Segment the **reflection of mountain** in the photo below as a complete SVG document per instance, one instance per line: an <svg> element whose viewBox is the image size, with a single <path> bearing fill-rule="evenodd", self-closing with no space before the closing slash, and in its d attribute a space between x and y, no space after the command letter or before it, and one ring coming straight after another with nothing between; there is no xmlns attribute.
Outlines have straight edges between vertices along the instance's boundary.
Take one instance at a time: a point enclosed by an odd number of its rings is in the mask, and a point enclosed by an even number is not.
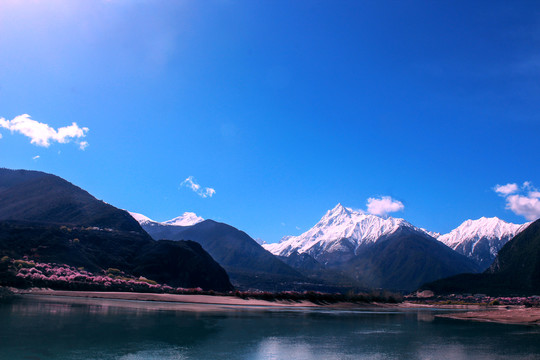
<svg viewBox="0 0 540 360"><path fill-rule="evenodd" d="M498 254L490 268L482 274L459 275L424 285L423 288L432 290L436 293L484 293L498 295L516 294L521 295L531 295L540 293L540 219L534 222L504 245Z"/></svg>
<svg viewBox="0 0 540 360"><path fill-rule="evenodd" d="M96 199L87 192L56 176L40 172L32 171L0 169L0 221L0 253L0 257L7 256L17 259L27 256L40 262L61 263L94 271L116 268L136 276L142 276L167 283L172 286L193 287L226 291L232 289L225 271L195 242L155 242L128 213Z"/></svg>
<svg viewBox="0 0 540 360"><path fill-rule="evenodd" d="M522 335L517 336L515 328L483 323L469 323L465 328L461 322L441 319L431 322L427 310L397 313L394 309L385 313L383 309L370 311L284 310L254 308L238 311L231 309L219 311L208 311L206 305L199 306L199 311L185 311L184 305L147 302L124 302L100 300L38 301L33 297L0 306L1 325L0 329L0 359L62 358L93 359L215 359L223 357L234 359L344 359L372 358L374 353L383 358L420 358L425 359L468 358L497 358L501 353L510 359L537 358L540 353L540 344L536 339L536 329L519 329Z"/></svg>
<svg viewBox="0 0 540 360"><path fill-rule="evenodd" d="M200 313L183 311L177 305L174 309L166 303L143 302L94 299L63 298L59 301L51 298L37 297L6 304L0 313L3 325L0 330L0 336L3 340L0 355L0 359L30 359L37 358L36 354L47 354L46 358L57 359L119 359L128 358L178 359L179 350L202 346L224 329L216 326L218 319L207 318L204 322L200 317ZM24 321L30 317L32 322Z"/></svg>

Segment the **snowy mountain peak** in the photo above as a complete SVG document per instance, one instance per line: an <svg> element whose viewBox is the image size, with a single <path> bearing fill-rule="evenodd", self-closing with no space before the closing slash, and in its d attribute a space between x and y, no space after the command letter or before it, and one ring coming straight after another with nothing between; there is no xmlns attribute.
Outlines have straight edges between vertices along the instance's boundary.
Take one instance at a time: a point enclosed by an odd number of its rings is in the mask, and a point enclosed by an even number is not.
<svg viewBox="0 0 540 360"><path fill-rule="evenodd" d="M194 225L205 220L201 217L197 216L195 213L191 212L183 212L185 213L180 216L176 217L170 220L164 222L162 223L166 225L181 226L189 226Z"/></svg>
<svg viewBox="0 0 540 360"><path fill-rule="evenodd" d="M149 218L144 215L137 213L128 211L129 214L138 222L142 225L149 223L154 222L153 220Z"/></svg>
<svg viewBox="0 0 540 360"><path fill-rule="evenodd" d="M205 220L201 217L197 216L194 212L186 212L182 215L170 220L163 222L158 222L153 220L149 218L144 215L137 213L128 211L131 216L137 221L138 221L140 225L155 224L177 226L190 226L199 223Z"/></svg>
<svg viewBox="0 0 540 360"><path fill-rule="evenodd" d="M506 222L496 217L487 218L482 216L479 220L466 220L460 226L448 233L437 237L438 240L454 250L474 260L484 269L488 267L492 263L500 249L510 240L516 235L526 228L530 223L520 225Z"/></svg>
<svg viewBox="0 0 540 360"><path fill-rule="evenodd" d="M529 224L515 224L506 222L496 217L486 218L488 217L482 217L476 220L466 220L458 227L449 233L439 236L438 240L444 243L449 247L454 248L465 241L469 241L484 238L499 238L512 237L522 230Z"/></svg>
<svg viewBox="0 0 540 360"><path fill-rule="evenodd" d="M389 217L383 218L375 215L367 214L363 211L345 207L341 204L337 204L334 208L328 211L313 228L298 236L285 236L279 243L263 245L266 249L276 255L287 256L296 251L301 254L305 252L316 258L323 253L346 251L355 251L363 245L375 242L384 236L391 234L401 227L415 228L403 219Z"/></svg>
<svg viewBox="0 0 540 360"><path fill-rule="evenodd" d="M364 213L359 210L356 211L351 208L347 208L345 207L340 203L339 203L332 209L327 211L325 215L324 215L322 219L329 218L333 218L341 216L350 216L353 212L360 213Z"/></svg>

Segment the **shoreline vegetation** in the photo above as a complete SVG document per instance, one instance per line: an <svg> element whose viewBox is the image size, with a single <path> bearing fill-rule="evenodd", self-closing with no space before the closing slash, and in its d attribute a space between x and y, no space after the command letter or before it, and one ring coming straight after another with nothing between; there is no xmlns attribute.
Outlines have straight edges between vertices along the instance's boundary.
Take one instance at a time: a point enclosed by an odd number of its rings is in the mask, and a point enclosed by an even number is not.
<svg viewBox="0 0 540 360"><path fill-rule="evenodd" d="M462 320L486 321L511 324L540 325L540 296L520 297L493 297L483 294L455 294L436 297L430 290L406 296L388 291L378 290L367 293L325 293L314 291L299 292L295 291L270 292L266 291L239 291L219 292L197 288L187 288L173 287L142 277L136 277L116 269L110 268L98 274L64 264L42 263L26 258L20 259L12 259L6 256L0 259L1 274L0 283L0 300L7 300L18 295L30 295L78 298L93 298L105 300L130 300L189 305L192 310L199 311L202 305L251 307L255 306L274 307L319 307L341 309L350 309L366 307L392 307L406 309L412 308L473 310L466 312L438 315L436 316Z"/></svg>
<svg viewBox="0 0 540 360"><path fill-rule="evenodd" d="M244 298L228 295L180 294L88 291L69 291L33 288L29 289L12 289L0 288L2 294L10 293L11 297L18 296L37 296L52 299L62 298L71 301L87 299L101 300L105 305L111 305L110 301L127 301L126 306L133 301L147 302L149 307L156 307L170 309L181 309L187 311L210 311L237 308L243 309L260 307L261 308L317 308L341 310L345 309L349 310L360 309L368 307L391 308L404 310L421 309L470 310L443 314L436 314L435 317L452 319L517 325L540 326L540 307L527 307L523 305L505 305L424 303L407 301L396 303L382 303L374 302L368 303L338 302L332 303L312 302L308 300L264 300L259 298L249 297Z"/></svg>
<svg viewBox="0 0 540 360"><path fill-rule="evenodd" d="M262 300L273 302L278 301L300 302L307 301L316 304L351 303L395 303L402 302L402 294L379 290L363 293L325 293L317 291L288 291L274 292L253 290L249 291L240 291L218 292L210 289L173 287L142 277L136 277L114 268L110 268L97 275L82 268L78 268L64 264L48 263L41 263L27 258L19 259L12 259L6 256L0 259L0 274L0 285L20 289L38 288L65 291L137 293L148 293L178 295L194 295L235 297L243 299Z"/></svg>

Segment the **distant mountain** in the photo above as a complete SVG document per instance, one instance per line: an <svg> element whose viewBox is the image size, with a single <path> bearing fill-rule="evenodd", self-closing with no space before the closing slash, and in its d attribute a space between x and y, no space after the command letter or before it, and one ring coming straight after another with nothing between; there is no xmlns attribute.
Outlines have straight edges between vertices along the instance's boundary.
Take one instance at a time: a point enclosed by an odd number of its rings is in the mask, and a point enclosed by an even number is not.
<svg viewBox="0 0 540 360"><path fill-rule="evenodd" d="M0 220L12 220L39 223L87 226L114 229L125 231L133 231L144 235L144 232L140 225L125 211L116 208L95 198L84 190L55 175L35 171L2 169L0 171Z"/></svg>
<svg viewBox="0 0 540 360"><path fill-rule="evenodd" d="M394 232L377 241L374 245L366 248L348 262L340 267L367 286L380 288L409 291L415 290L423 283L461 273L474 273L480 270L474 262L444 245L422 231L408 227L401 227Z"/></svg>
<svg viewBox="0 0 540 360"><path fill-rule="evenodd" d="M299 236L284 237L279 243L262 245L271 252L282 257L294 256L294 261L287 262L299 269L305 269L306 265L302 264L299 255L308 254L312 259L304 258L311 264L313 259L323 266L334 271L341 271L344 275L355 279L366 286L388 288L398 290L411 290L418 286L426 279L434 279L464 272L478 272L478 268L472 261L453 251L433 238L427 231L416 227L402 219L392 218L383 218L339 205L328 211L314 227Z"/></svg>
<svg viewBox="0 0 540 360"><path fill-rule="evenodd" d="M181 215L170 220L162 222L158 222L153 220L142 214L133 212L128 213L141 225L155 224L160 225L186 226L190 226L198 223L204 221L204 219L192 212L185 212Z"/></svg>
<svg viewBox="0 0 540 360"><path fill-rule="evenodd" d="M147 222L143 219L141 223L143 227L154 239L181 240L191 240L199 243L220 265L224 267L234 283L242 288L256 288L270 290L278 289L282 290L287 288L286 282L292 287L294 282L301 282L307 280L300 273L284 263L260 246L257 242L244 232L229 225L211 220L206 220L191 226L170 225L163 223Z"/></svg>
<svg viewBox="0 0 540 360"><path fill-rule="evenodd" d="M432 290L437 294L454 293L484 293L492 295L540 295L540 219L533 222L502 247L490 268L481 274L458 275L423 285L421 288Z"/></svg>
<svg viewBox="0 0 540 360"><path fill-rule="evenodd" d="M194 225L203 221L205 220L201 217L192 212L184 212L182 215L172 219L164 222L164 224L169 225L185 226L189 226Z"/></svg>
<svg viewBox="0 0 540 360"><path fill-rule="evenodd" d="M233 289L226 273L198 244L191 242L174 243L154 241L128 213L96 199L87 192L63 179L53 175L35 171L0 169L0 257L20 258L26 256L37 261L60 263L78 267L82 266L93 271L105 270L111 267L133 274L161 280L172 286L193 287L226 291Z"/></svg>
<svg viewBox="0 0 540 360"><path fill-rule="evenodd" d="M477 220L468 220L464 222L457 228L446 234L438 236L437 239L454 250L472 259L477 262L483 271L491 265L500 249L511 239L517 234L528 226L530 223L519 225L506 222L496 217L490 218L483 217Z"/></svg>
<svg viewBox="0 0 540 360"><path fill-rule="evenodd" d="M356 256L360 249L373 244L386 235L393 233L403 226L421 231L402 219L394 218L384 218L348 208L339 204L327 212L315 226L299 236L286 236L279 243L263 245L265 249L278 256L288 256L295 252L309 254L318 261L325 264L343 263Z"/></svg>

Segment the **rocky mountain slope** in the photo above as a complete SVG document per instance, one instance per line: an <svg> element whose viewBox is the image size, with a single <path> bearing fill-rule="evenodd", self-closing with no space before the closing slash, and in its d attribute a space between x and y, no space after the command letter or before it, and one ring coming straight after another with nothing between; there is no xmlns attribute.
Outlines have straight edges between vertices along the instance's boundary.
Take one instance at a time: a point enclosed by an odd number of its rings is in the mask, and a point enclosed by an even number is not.
<svg viewBox="0 0 540 360"><path fill-rule="evenodd" d="M292 268L264 249L253 239L247 234L229 225L211 220L205 220L190 226L184 226L148 221L148 218L136 215L142 226L154 239L181 240L191 240L200 244L220 265L224 267L235 285L241 288L246 289L282 290L295 287L295 283L305 282L306 278L298 271Z"/></svg>
<svg viewBox="0 0 540 360"><path fill-rule="evenodd" d="M492 264L500 249L511 239L517 234L527 227L531 223L521 224L515 224L506 222L496 217L489 218L483 217L476 220L468 220L464 222L457 228L446 234L438 236L437 239L454 250L476 261L483 271Z"/></svg>
<svg viewBox="0 0 540 360"><path fill-rule="evenodd" d="M348 208L339 204L327 212L315 226L299 236L283 238L279 243L262 245L276 255L284 257L294 256L294 261L288 262L303 270L308 266L320 265L333 271L339 271L346 276L353 278L369 287L380 287L398 290L411 290L429 279L436 279L458 273L479 271L478 266L462 255L457 253L433 238L426 230L416 227L404 220L390 217L384 218ZM301 263L304 258L309 264ZM305 253L310 256L299 257Z"/></svg>
<svg viewBox="0 0 540 360"><path fill-rule="evenodd" d="M495 296L506 295L540 295L540 219L533 222L502 247L491 266L483 274L476 274L458 275L423 285L421 288L431 290L437 294L458 293L483 293Z"/></svg>

